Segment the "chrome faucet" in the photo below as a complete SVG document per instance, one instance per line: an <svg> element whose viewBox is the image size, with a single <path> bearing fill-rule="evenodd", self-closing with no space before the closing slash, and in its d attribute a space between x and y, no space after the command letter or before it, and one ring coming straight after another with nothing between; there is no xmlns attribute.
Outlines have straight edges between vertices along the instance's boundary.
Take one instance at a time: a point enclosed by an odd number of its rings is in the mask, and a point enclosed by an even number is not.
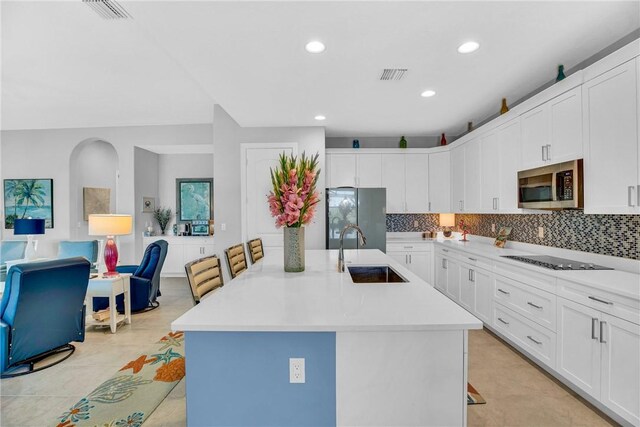
<svg viewBox="0 0 640 427"><path fill-rule="evenodd" d="M340 242L338 264L338 272L344 272L345 268L343 242L344 236L347 230L351 229L355 229L358 235L360 243L362 246L366 245L366 238L364 234L358 225L352 224L347 224L342 230L340 234L339 240Z"/></svg>

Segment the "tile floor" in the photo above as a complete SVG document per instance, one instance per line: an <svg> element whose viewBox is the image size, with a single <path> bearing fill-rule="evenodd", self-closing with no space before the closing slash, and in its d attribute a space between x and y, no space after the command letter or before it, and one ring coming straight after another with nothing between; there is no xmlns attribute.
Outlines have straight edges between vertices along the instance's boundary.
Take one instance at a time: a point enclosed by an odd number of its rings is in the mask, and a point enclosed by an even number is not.
<svg viewBox="0 0 640 427"><path fill-rule="evenodd" d="M86 342L77 344L76 353L68 360L54 367L31 375L0 381L0 425L8 427L47 426L55 425L55 417L112 375L116 370L139 354L140 350L153 343L169 330L172 321L192 306L191 296L184 279L163 279L161 286L164 295L159 298L162 307L154 311L134 316L132 325L121 326L115 334L98 330L87 330ZM469 380L487 400L487 404L470 406L468 412L468 425L475 426L605 426L613 424L572 392L522 357L514 350L486 331L472 331L470 335L470 367ZM146 427L176 427L185 425L185 384L182 380L143 425Z"/></svg>

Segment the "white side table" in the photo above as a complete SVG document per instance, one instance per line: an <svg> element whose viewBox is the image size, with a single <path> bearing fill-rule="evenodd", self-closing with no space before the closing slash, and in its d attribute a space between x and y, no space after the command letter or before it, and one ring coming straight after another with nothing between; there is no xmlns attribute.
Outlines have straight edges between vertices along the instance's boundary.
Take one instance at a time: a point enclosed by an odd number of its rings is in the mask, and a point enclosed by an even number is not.
<svg viewBox="0 0 640 427"><path fill-rule="evenodd" d="M100 276L89 280L85 302L90 311L91 310L93 297L108 297L110 314L109 321L110 328L112 333L116 333L117 324L123 320L127 324L131 324L130 278L131 274L125 274L123 273L116 277L104 278ZM116 296L124 293L124 304L125 312L124 316L118 314L116 306ZM95 321L91 315L87 315L88 320L87 325L102 325L105 323Z"/></svg>

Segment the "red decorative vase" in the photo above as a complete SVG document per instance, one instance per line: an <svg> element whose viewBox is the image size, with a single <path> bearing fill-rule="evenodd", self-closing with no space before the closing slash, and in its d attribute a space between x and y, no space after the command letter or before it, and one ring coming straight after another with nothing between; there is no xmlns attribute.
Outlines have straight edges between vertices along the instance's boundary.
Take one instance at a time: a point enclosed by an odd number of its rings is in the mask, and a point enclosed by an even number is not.
<svg viewBox="0 0 640 427"><path fill-rule="evenodd" d="M445 133L442 133L440 143L441 146L447 145L447 141L445 135Z"/></svg>
<svg viewBox="0 0 640 427"><path fill-rule="evenodd" d="M113 236L108 236L104 252L104 258L107 271L105 274L107 276L111 276L118 275L118 272L116 271L116 267L118 259L118 252L116 244L114 240Z"/></svg>

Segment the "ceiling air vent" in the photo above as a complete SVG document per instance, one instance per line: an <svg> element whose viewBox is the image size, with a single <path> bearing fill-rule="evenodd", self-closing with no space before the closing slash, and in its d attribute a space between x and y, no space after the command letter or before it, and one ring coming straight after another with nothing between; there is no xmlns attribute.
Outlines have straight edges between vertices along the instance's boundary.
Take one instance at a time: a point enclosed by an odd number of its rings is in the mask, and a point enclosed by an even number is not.
<svg viewBox="0 0 640 427"><path fill-rule="evenodd" d="M114 0L81 0L86 4L92 8L101 18L109 20L120 19L132 19L131 15L119 4Z"/></svg>
<svg viewBox="0 0 640 427"><path fill-rule="evenodd" d="M389 81L393 80L397 81L402 79L405 75L409 69L401 68L388 68L384 69L380 77L380 81Z"/></svg>

